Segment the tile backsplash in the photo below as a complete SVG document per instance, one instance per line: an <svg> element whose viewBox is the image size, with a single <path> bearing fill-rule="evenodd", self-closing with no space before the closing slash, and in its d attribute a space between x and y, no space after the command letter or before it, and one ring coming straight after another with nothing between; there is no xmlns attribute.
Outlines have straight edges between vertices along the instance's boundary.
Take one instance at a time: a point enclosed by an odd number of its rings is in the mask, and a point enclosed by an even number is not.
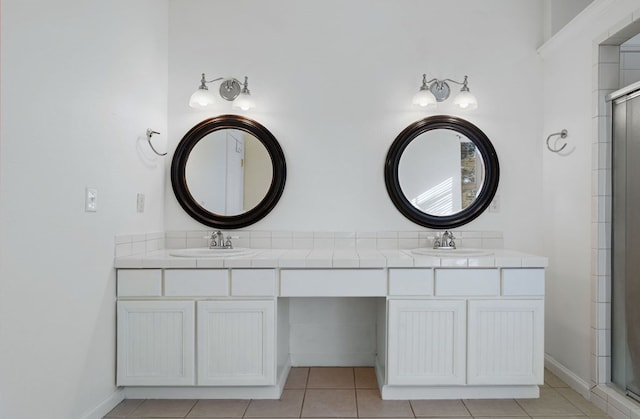
<svg viewBox="0 0 640 419"><path fill-rule="evenodd" d="M224 232L225 236L229 234L235 247L271 249L393 249L408 249L433 246L434 237L441 232L429 231L409 231L353 232L320 232L235 230ZM146 253L167 248L172 249L203 247L208 245L207 238L213 230L174 231L121 235L115 236L115 256L120 257ZM473 248L502 249L504 246L503 233L499 231L476 231L452 230L458 247Z"/></svg>

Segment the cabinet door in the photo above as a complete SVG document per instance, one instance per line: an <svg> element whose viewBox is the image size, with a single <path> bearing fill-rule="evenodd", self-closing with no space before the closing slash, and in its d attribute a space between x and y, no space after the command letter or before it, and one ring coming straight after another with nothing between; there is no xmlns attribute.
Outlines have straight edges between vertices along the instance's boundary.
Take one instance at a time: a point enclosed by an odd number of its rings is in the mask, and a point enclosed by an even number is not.
<svg viewBox="0 0 640 419"><path fill-rule="evenodd" d="M464 300L394 300L389 300L388 345L388 385L438 385L465 384L466 321Z"/></svg>
<svg viewBox="0 0 640 419"><path fill-rule="evenodd" d="M275 300L259 300L257 301L198 301L198 342L197 346L198 362L198 385L275 385Z"/></svg>
<svg viewBox="0 0 640 419"><path fill-rule="evenodd" d="M543 384L544 352L543 340L544 334L544 302L541 298L530 300L469 300L468 341L468 384L493 384L498 385L521 384Z"/></svg>
<svg viewBox="0 0 640 419"><path fill-rule="evenodd" d="M117 385L143 385L147 386L166 385L195 385L194 364L194 331L195 327L194 302L190 301L117 301Z"/></svg>

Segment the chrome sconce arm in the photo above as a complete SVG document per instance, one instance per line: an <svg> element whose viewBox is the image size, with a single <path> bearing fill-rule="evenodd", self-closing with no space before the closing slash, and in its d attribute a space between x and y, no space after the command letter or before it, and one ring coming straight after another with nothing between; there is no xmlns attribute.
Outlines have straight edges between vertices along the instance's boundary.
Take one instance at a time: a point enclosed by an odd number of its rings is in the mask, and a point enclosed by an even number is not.
<svg viewBox="0 0 640 419"><path fill-rule="evenodd" d="M423 75L422 84L418 93L413 97L413 104L421 107L434 108L438 102L442 102L449 98L451 90L449 83L453 83L462 86L459 93L454 98L453 104L462 109L476 109L478 105L476 97L470 91L468 85L468 76L464 75L464 80L460 82L449 78L441 79L434 78L428 81L425 73Z"/></svg>
<svg viewBox="0 0 640 419"><path fill-rule="evenodd" d="M215 99L214 95L210 93L207 84L223 80L220 84L219 91L220 96L225 100L233 102L232 107L235 109L248 110L254 108L255 104L251 97L248 87L248 77L245 76L243 83L234 77L228 78L221 77L210 80L206 80L205 73L202 73L200 84L197 91L192 94L189 103L192 108L205 108L214 103Z"/></svg>

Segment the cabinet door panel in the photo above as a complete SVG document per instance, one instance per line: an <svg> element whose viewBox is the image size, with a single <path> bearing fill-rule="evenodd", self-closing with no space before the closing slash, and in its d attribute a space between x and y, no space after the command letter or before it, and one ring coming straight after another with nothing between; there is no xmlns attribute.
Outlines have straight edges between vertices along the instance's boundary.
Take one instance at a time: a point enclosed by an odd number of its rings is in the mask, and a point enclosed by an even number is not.
<svg viewBox="0 0 640 419"><path fill-rule="evenodd" d="M468 361L468 384L543 384L544 352L543 342L544 330L544 300L473 300L469 302Z"/></svg>
<svg viewBox="0 0 640 419"><path fill-rule="evenodd" d="M117 306L118 317L117 322L117 385L195 385L194 370L194 330L195 326L194 313L194 302L186 301L118 301Z"/></svg>
<svg viewBox="0 0 640 419"><path fill-rule="evenodd" d="M465 383L465 339L466 333L465 300L389 300L388 380L390 385L448 385Z"/></svg>
<svg viewBox="0 0 640 419"><path fill-rule="evenodd" d="M206 301L198 302L198 385L275 385L275 301Z"/></svg>

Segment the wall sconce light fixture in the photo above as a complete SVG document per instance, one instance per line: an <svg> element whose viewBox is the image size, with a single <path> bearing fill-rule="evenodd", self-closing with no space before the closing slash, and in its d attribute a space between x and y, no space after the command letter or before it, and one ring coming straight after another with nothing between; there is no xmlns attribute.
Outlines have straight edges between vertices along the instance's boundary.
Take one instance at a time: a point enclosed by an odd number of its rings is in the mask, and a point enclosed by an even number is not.
<svg viewBox="0 0 640 419"><path fill-rule="evenodd" d="M193 108L198 108L202 109L207 107L215 102L215 96L209 90L207 86L208 83L224 80L220 85L219 89L219 93L221 97L228 101L232 101L232 108L245 111L255 107L255 103L252 98L248 86L248 77L245 76L243 84L237 78L228 78L226 79L222 77L207 81L203 72L198 90L191 95L189 102L189 106Z"/></svg>
<svg viewBox="0 0 640 419"><path fill-rule="evenodd" d="M453 104L462 109L476 109L478 105L476 97L469 91L468 84L468 77L465 75L463 83L450 79L444 79L440 80L435 78L427 81L426 74L423 74L422 86L420 88L419 92L414 95L413 100L413 104L422 107L432 109L436 107L437 103L446 100L450 95L450 88L448 82L454 83L462 86L459 93L454 97Z"/></svg>

